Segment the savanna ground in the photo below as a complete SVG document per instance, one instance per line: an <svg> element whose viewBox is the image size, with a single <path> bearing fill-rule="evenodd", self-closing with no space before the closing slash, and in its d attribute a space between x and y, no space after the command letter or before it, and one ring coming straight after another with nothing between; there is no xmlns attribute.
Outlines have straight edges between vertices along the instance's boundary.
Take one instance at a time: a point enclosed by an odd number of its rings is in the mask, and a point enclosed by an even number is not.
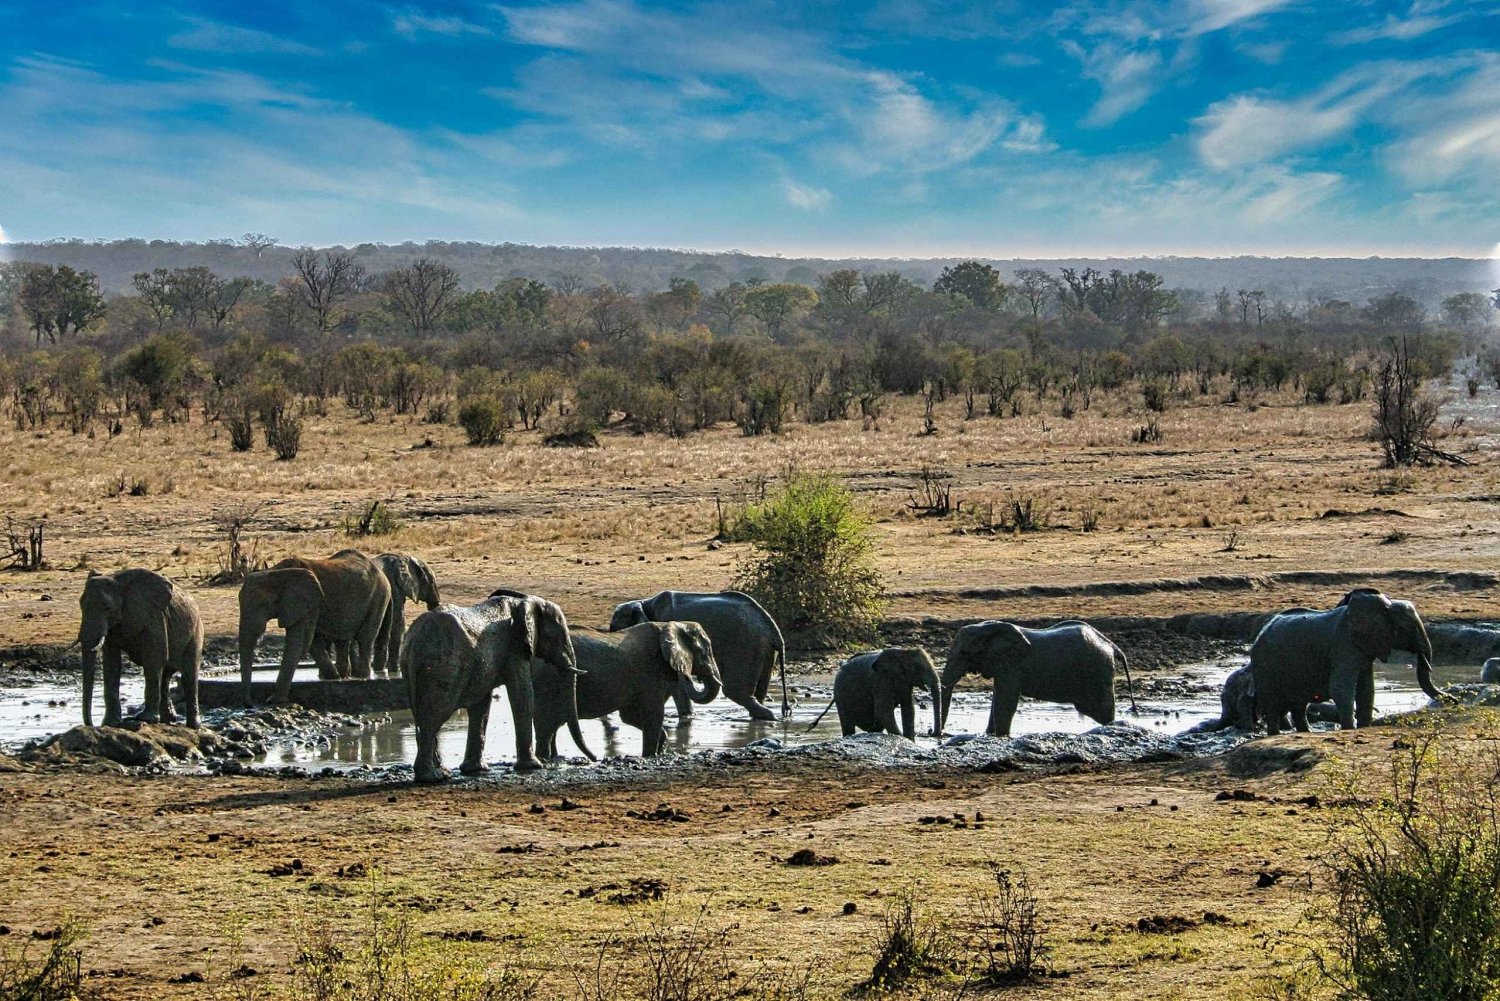
<svg viewBox="0 0 1500 1001"><path fill-rule="evenodd" d="M668 587L711 590L729 584L743 547L710 548L717 497L730 504L791 467L844 474L876 517L877 559L893 584L892 616L1055 618L1325 606L1360 578L1415 600L1427 619L1490 617L1491 594L1426 584L1404 591L1377 572L1405 568L1500 571L1497 469L1487 456L1496 428L1470 419L1446 445L1475 464L1394 474L1378 469L1366 405L1306 407L1275 397L1253 406L1183 400L1161 417L1162 442L1135 445L1130 434L1148 421L1137 396L1121 394L1067 421L1053 414L963 422L960 400L939 406L939 435L924 437L919 403L899 400L875 430L855 422L792 426L780 436L747 440L731 427L681 440L608 434L598 450L547 449L534 434L513 435L502 448L466 448L458 429L402 422L361 423L338 404L308 421L299 458L281 464L262 447L243 455L199 421L102 437L0 432L6 513L48 514L47 571L0 576L0 646L67 643L76 632L76 594L85 570L145 564L192 585L211 634L233 634L235 590L195 584L217 569L225 541L213 519L237 504L266 502L246 533L267 560L350 545L339 526L363 501L386 500L405 524L396 534L356 544L422 555L454 601L475 600L502 583L556 598L575 622L600 623L616 601ZM567 967L591 967L603 939L639 928L657 904L615 905L579 891L652 878L670 885L668 905L686 921L703 901L757 965L815 967L821 996L840 996L868 973L884 898L910 884L931 909L962 922L964 895L987 881L986 861L1025 866L1037 885L1061 977L1022 991L1065 997L1203 997L1251 991L1274 961L1263 941L1297 922L1328 837L1330 812L1294 802L1327 791L1329 769L1268 770L1243 754L1216 761L1051 774L988 775L764 764L668 785L568 791L576 810L541 786L418 789L322 780L135 778L77 773L0 775L0 921L21 937L76 912L88 923L88 983L110 997L201 996L204 984L170 982L191 971L221 977L235 936L260 985L287 982L298 914L358 933L368 877L338 876L359 862L408 908L423 933L483 931L491 941L450 947L537 969L548 997L574 993ZM980 600L964 590L1308 570L1350 571L1338 584L1292 586L1265 576L1254 590L1193 589ZM1394 742L1389 728L1361 734L1286 735L1251 747L1304 746L1378 768ZM1019 535L975 533L970 510L1030 497L1049 510L1052 529ZM953 520L914 518L905 506L922 465L948 470L965 512ZM841 859L835 866L791 868L782 861L803 846ZM1159 935L1129 929L1155 915L1191 918L1184 929ZM690 817L679 823L626 818L663 802ZM1216 802L1217 791L1244 787L1272 800ZM121 476L147 484L143 497L117 491ZM919 818L958 813L967 825L921 823ZM296 858L303 866L286 877L267 872ZM907 990L914 997L952 989L928 983ZM1230 922L1198 924L1207 910Z"/></svg>

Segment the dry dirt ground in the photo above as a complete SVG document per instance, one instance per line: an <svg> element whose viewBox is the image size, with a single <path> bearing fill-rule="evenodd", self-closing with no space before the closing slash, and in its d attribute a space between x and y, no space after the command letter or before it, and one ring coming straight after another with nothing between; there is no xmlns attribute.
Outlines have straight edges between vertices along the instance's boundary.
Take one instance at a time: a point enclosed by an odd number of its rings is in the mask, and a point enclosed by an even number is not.
<svg viewBox="0 0 1500 1001"><path fill-rule="evenodd" d="M853 423L793 427L777 438L747 440L730 427L680 440L609 433L598 450L548 450L530 433L488 450L464 447L459 430L387 418L362 424L339 405L308 421L299 458L279 464L262 448L234 455L223 435L197 421L97 438L0 430L0 515L47 516L47 571L0 575L0 645L68 643L77 631L76 596L87 569L150 565L192 586L211 634L233 634L235 589L197 584L217 567L225 540L214 519L241 504L264 504L247 533L263 558L330 552L351 543L338 526L364 501L386 499L406 527L364 547L416 553L431 562L450 600L474 600L502 583L555 597L575 621L600 623L616 601L666 588L725 587L744 547L710 548L717 499L730 504L791 467L844 474L875 516L878 560L893 582L892 616L1032 618L1245 610L1328 603L1361 578L1415 599L1427 618L1495 616L1492 593L1428 584L1402 592L1377 572L1406 568L1500 571L1500 470L1489 456L1497 428L1473 418L1448 443L1475 464L1394 475L1378 469L1365 406L1301 407L1287 397L1252 407L1185 400L1162 417L1163 442L1136 446L1130 433L1147 421L1137 398L1121 394L1068 421L1051 414L963 422L958 400L939 407L939 435L921 436L920 407L899 400L877 431ZM135 778L77 773L0 775L0 921L22 937L76 911L91 925L85 963L109 997L200 997L203 985L170 983L190 971L218 977L235 927L265 982L285 982L294 918L327 901L340 928L355 930L366 877L348 877L349 866L374 867L427 933L481 930L498 941L454 946L499 955L517 951L553 985L541 996L568 996L562 967L590 961L603 937L638 925L646 905L619 906L579 892L648 877L671 885L670 904L688 913L704 899L756 960L814 964L835 997L866 974L884 896L913 883L932 908L959 916L964 894L986 882L986 861L1027 865L1041 890L1063 979L1034 990L1053 997L1208 997L1248 988L1270 963L1262 936L1292 926L1305 905L1307 878L1327 844L1326 812L1292 802L1317 792L1323 771L1263 774L1252 759L1017 776L766 766L660 787L568 792L580 808L562 811L558 794L522 789L363 787L338 780ZM968 590L1205 576L1245 575L1247 586L984 600ZM1051 512L1051 530L1017 536L981 534L969 512L1032 497ZM949 471L965 513L948 521L914 517L905 505L924 464ZM1357 759L1389 753L1389 730L1287 737L1251 746L1307 745ZM1351 571L1334 583L1288 585L1274 574L1307 569ZM1140 917L1187 917L1187 929L1163 935L1130 930ZM795 869L782 861L803 846L840 859L837 865ZM689 816L681 822L626 818L665 803ZM1241 786L1274 799L1219 802L1216 792ZM956 813L966 826L919 821ZM1230 923L1197 924L1209 910Z"/></svg>

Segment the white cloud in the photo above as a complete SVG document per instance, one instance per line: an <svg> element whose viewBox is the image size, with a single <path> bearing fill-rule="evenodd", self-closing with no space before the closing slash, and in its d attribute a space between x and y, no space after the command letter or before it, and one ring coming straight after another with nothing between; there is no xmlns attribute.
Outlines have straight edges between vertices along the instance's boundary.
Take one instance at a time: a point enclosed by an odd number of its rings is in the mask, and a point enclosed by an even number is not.
<svg viewBox="0 0 1500 1001"><path fill-rule="evenodd" d="M1232 27L1288 6L1293 0L1194 0L1187 5L1187 15L1184 19L1184 30L1191 35L1202 35Z"/></svg>
<svg viewBox="0 0 1500 1001"><path fill-rule="evenodd" d="M788 178L783 178L783 192L786 202L796 208L807 211L819 211L827 208L832 202L832 194L825 189L802 184Z"/></svg>
<svg viewBox="0 0 1500 1001"><path fill-rule="evenodd" d="M412 37L422 34L438 34L452 37L466 35L488 36L492 34L491 28L467 21L459 17L428 14L415 6L391 11L393 31L403 36Z"/></svg>
<svg viewBox="0 0 1500 1001"><path fill-rule="evenodd" d="M1083 75L1100 83L1101 95L1083 122L1091 126L1108 126L1143 105L1158 89L1162 73L1161 57L1154 49L1131 49L1108 41L1087 49L1069 40L1063 48L1082 62Z"/></svg>
<svg viewBox="0 0 1500 1001"><path fill-rule="evenodd" d="M1334 34L1331 39L1335 44L1346 45L1362 44L1381 40L1410 41L1468 18L1475 12L1467 9L1452 10L1451 0L1413 0L1404 16L1389 13L1378 23L1358 27Z"/></svg>
<svg viewBox="0 0 1500 1001"><path fill-rule="evenodd" d="M1388 160L1399 175L1416 184L1450 183L1464 178L1483 190L1494 191L1494 176L1500 172L1500 57L1489 54L1478 68L1462 77L1453 88L1408 98L1393 110L1392 120L1405 134L1388 149Z"/></svg>
<svg viewBox="0 0 1500 1001"><path fill-rule="evenodd" d="M200 18L189 17L184 19L190 26L187 30L168 36L167 43L171 48L232 54L261 53L310 56L323 55L317 48L263 31Z"/></svg>

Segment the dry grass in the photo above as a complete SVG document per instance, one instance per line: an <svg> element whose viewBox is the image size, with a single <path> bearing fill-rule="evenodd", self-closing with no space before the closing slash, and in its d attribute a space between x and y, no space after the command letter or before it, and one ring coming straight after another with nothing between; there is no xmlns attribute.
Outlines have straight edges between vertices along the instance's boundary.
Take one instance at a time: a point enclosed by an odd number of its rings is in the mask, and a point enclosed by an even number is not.
<svg viewBox="0 0 1500 1001"><path fill-rule="evenodd" d="M298 459L278 463L266 449L232 453L225 430L198 422L129 429L117 438L0 429L0 445L10 461L0 473L0 513L51 513L47 558L58 570L32 578L0 577L0 643L71 638L71 624L54 610L27 620L6 613L43 590L74 591L73 567L152 566L189 581L212 574L222 544L211 518L228 501L265 500L257 537L265 557L335 550L347 543L339 528L351 505L383 496L405 527L378 541L378 549L412 550L430 561L456 598L481 594L499 578L549 593L590 621L617 600L665 587L721 587L732 579L738 548L704 551L714 531L714 497L733 498L790 468L841 473L877 519L877 558L898 589L1253 572L1313 566L1376 567L1423 565L1495 568L1496 517L1487 499L1500 492L1494 464L1412 471L1398 480L1379 470L1377 447L1364 440L1367 406L1296 406L1291 396L1254 407L1220 405L1216 396L1175 404L1162 418L1166 441L1146 448L1128 441L1142 417L1138 394L1121 392L1068 420L1033 412L1016 419L961 420L961 399L938 405L938 436L923 436L920 399L893 399L879 430L863 431L858 421L789 426L785 434L748 439L729 426L681 439L612 433L595 450L547 449L536 432L513 433L502 447L468 448L459 429L385 417L369 424L335 401L327 417L307 416ZM923 465L951 470L954 498L966 506L1017 494L1046 499L1055 528L1021 537L954 535L954 519L913 519L905 503ZM1394 526L1389 516L1319 519L1331 509L1399 508L1408 538L1400 547L1378 545ZM107 496L122 474L173 490ZM1471 419L1455 449L1477 446L1496 430ZM1225 528L1242 526L1240 552L1220 553ZM210 632L232 630L208 594ZM1098 532L1077 531L1087 511L1098 516Z"/></svg>

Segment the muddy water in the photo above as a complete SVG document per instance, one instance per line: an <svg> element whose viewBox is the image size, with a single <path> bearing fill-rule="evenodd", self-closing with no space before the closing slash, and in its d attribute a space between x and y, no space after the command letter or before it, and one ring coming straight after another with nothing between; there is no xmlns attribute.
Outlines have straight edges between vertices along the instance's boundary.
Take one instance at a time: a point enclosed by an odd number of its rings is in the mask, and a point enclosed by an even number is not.
<svg viewBox="0 0 1500 1001"><path fill-rule="evenodd" d="M726 700L695 708L692 719L677 721L668 709L668 749L683 751L740 747L768 736L790 745L838 738L841 732L832 709L815 728L808 728L829 700L830 687L826 684L793 685L797 693L789 721L751 722L742 708ZM1243 663L1243 657L1220 661L1189 665L1168 677L1152 675L1138 681L1138 714L1132 715L1125 699L1117 705L1123 719L1172 735L1219 714L1218 693L1223 677ZM376 724L313 747L274 746L260 763L342 768L411 761L415 751L415 732L408 712L376 717ZM55 680L0 690L0 748L65 730L81 720L79 684ZM1066 707L1024 699L1012 726L1012 734L1085 732L1097 724ZM1383 714L1420 707L1427 702L1408 665L1377 665L1377 705ZM640 754L641 734L625 725L607 734L598 720L584 720L584 741L600 756ZM956 694L946 729L951 733L975 733L983 731L989 708L989 693L976 689ZM515 743L508 707L503 692L491 714L486 742L486 761L513 761ZM456 767L463 755L467 727L462 711L441 731L440 746L444 763ZM1439 685L1476 680L1477 668L1467 665L1435 668ZM126 677L121 696L128 706L138 705L144 689L140 677ZM931 722L931 705L918 705L918 732L926 734ZM565 757L578 754L565 730L559 731L558 748ZM96 721L102 718L102 698L95 707ZM924 736L918 742L927 746L936 742Z"/></svg>

